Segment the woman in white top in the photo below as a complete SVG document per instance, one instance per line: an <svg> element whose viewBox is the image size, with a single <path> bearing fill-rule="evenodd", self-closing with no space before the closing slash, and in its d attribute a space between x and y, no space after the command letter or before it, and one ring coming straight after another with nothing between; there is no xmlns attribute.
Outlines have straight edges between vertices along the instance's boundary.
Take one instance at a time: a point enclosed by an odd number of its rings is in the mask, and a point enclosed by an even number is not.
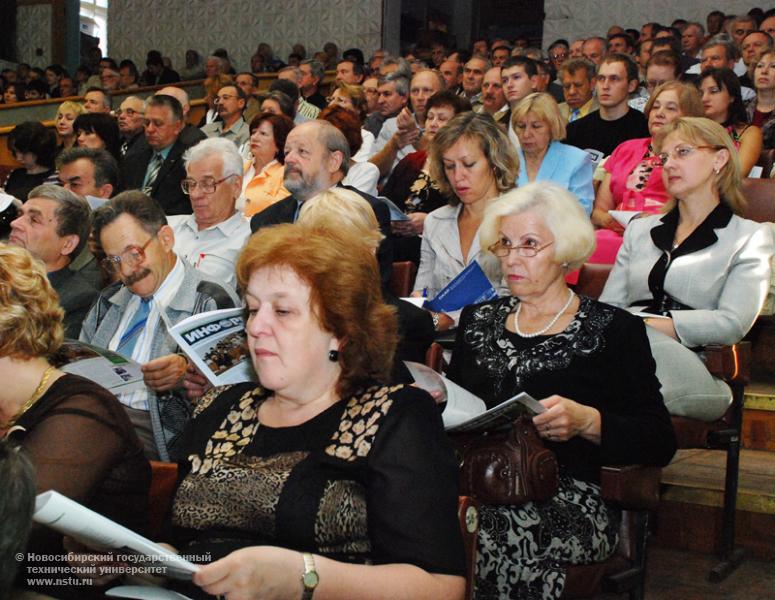
<svg viewBox="0 0 775 600"><path fill-rule="evenodd" d="M420 265L412 295L433 297L474 260L478 262L495 288L503 290L499 266L488 261L483 263L484 252L479 243L479 230L485 210L489 204L503 192L514 187L519 171L519 161L511 143L489 114L466 112L458 115L437 133L431 144L429 154L430 174L442 193L448 197L448 204L431 212L425 219ZM432 313L436 330L444 330L456 325L459 311L448 313Z"/></svg>
<svg viewBox="0 0 775 600"><path fill-rule="evenodd" d="M353 85L339 82L328 99L330 106L340 106L351 111L356 114L362 127L368 113L368 102L363 87L359 85ZM375 138L371 132L361 127L361 135L362 141L359 151L351 158L356 162L367 162L375 152L374 146Z"/></svg>

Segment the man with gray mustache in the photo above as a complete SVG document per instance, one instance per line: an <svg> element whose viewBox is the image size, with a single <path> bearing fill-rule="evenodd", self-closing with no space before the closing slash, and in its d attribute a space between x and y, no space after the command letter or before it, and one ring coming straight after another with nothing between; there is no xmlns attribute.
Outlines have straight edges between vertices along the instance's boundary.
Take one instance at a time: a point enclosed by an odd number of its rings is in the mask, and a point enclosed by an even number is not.
<svg viewBox="0 0 775 600"><path fill-rule="evenodd" d="M102 264L119 279L102 291L86 317L80 335L82 341L112 350L141 364L146 388L117 395L143 444L147 458L166 461L178 460L177 445L182 431L193 409L185 394L183 379L189 366L188 360L176 351L178 347L167 331L167 322L174 324L194 314L237 306L238 299L228 286L204 278L198 270L174 253L174 233L161 206L143 192L131 190L118 195L95 210L93 219L94 235L99 239L106 256Z"/></svg>

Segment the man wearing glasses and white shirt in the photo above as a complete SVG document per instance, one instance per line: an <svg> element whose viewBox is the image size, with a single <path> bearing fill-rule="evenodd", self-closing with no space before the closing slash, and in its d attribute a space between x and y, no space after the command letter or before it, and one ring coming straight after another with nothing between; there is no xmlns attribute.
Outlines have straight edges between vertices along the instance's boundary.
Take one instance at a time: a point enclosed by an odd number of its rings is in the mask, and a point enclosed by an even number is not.
<svg viewBox="0 0 775 600"><path fill-rule="evenodd" d="M179 215L168 217L168 223L174 230L176 254L186 260L206 277L227 284L231 290L236 290L235 264L239 254L251 232L248 220L234 206L241 192L243 169L243 161L235 145L226 138L209 138L187 150L183 157L187 176L181 183L182 189L189 196L193 211L193 215Z"/></svg>
<svg viewBox="0 0 775 600"><path fill-rule="evenodd" d="M93 217L94 234L100 241L106 256L103 263L119 280L102 291L85 319L80 336L82 341L112 350L142 364L146 388L117 395L143 444L147 458L168 461L179 459L177 448L181 433L194 408L187 398L182 384L189 360L176 352L178 346L167 331L167 322L174 324L194 314L237 306L238 300L233 291L205 277L174 252L175 236L160 205L141 191L131 190L118 195L97 209Z"/></svg>

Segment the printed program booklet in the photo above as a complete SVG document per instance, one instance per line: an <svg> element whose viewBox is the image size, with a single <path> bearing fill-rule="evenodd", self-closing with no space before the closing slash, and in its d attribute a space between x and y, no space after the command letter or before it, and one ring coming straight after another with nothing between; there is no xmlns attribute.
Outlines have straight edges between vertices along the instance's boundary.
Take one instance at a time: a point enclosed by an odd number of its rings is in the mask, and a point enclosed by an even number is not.
<svg viewBox="0 0 775 600"><path fill-rule="evenodd" d="M143 375L140 364L115 352L76 340L66 339L50 360L51 364L65 372L83 377L95 382L115 394L126 393L145 388Z"/></svg>
<svg viewBox="0 0 775 600"><path fill-rule="evenodd" d="M256 376L249 354L244 322L244 310L239 308L212 311L193 315L172 326L163 316L169 332L177 342L182 352L185 353L212 385L216 386L256 380Z"/></svg>
<svg viewBox="0 0 775 600"><path fill-rule="evenodd" d="M432 311L446 313L458 310L468 305L480 303L497 297L497 293L477 261L474 260L439 292L433 299L426 302L423 307Z"/></svg>
<svg viewBox="0 0 775 600"><path fill-rule="evenodd" d="M126 554L134 554L143 555L149 559L143 565L152 565L165 568L166 576L177 579L190 580L199 567L177 554L157 544L121 525L55 491L48 491L37 495L33 520L37 523L51 528L67 536L74 537L89 548L118 550Z"/></svg>
<svg viewBox="0 0 775 600"><path fill-rule="evenodd" d="M522 414L533 415L541 413L547 409L528 394L523 392L488 410L483 400L438 373L429 367L420 363L404 361L417 386L429 392L440 403L445 402L442 418L446 431L453 434L479 432L496 429L513 421Z"/></svg>

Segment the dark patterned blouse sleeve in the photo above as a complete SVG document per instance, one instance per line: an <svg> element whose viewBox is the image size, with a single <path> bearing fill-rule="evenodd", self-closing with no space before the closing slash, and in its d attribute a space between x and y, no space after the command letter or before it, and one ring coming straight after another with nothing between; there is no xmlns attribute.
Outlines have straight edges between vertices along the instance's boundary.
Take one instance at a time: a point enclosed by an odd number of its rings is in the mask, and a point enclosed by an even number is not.
<svg viewBox="0 0 775 600"><path fill-rule="evenodd" d="M464 554L457 516L458 483L456 462L436 405L426 393L411 386L395 392L394 403L381 426L369 455L369 476L367 496L369 533L372 544L372 557L375 564L402 563L414 564L430 572L457 575L465 575Z"/></svg>

